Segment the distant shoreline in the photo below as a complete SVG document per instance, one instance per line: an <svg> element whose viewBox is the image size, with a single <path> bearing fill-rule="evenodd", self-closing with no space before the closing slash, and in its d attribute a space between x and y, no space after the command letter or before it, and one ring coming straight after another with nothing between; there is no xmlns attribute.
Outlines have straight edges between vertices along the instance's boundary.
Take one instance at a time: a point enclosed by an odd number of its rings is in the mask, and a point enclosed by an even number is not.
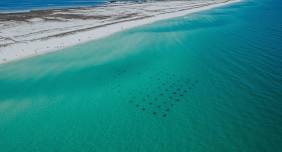
<svg viewBox="0 0 282 152"><path fill-rule="evenodd" d="M6 63L17 60L56 51L68 47L105 37L120 31L166 19L183 16L188 14L206 10L216 7L218 7L237 2L240 0L216 0L214 1L206 0L204 1L178 1L156 2L132 3L112 3L97 7L72 8L64 9L41 10L37 11L22 13L0 14L0 64Z"/></svg>
<svg viewBox="0 0 282 152"><path fill-rule="evenodd" d="M96 2L95 1L96 5L92 4L84 5L56 5L40 6L27 8L23 9L25 8L19 9L0 9L0 14L7 14L20 13L24 13L36 11L41 11L41 10L45 11L57 9L63 10L64 9L69 9L80 8L91 7L95 7L101 5L105 5L109 3L112 3L108 1L98 1L100 2Z"/></svg>

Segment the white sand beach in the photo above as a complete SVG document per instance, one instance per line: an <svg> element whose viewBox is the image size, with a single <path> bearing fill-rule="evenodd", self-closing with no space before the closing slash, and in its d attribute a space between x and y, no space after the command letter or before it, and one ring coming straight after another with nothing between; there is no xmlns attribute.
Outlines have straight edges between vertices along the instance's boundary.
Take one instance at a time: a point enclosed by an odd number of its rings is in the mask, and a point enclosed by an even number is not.
<svg viewBox="0 0 282 152"><path fill-rule="evenodd" d="M0 64L7 63L16 60L29 57L56 51L61 49L108 36L114 33L138 26L152 23L157 21L186 15L192 13L226 5L232 3L239 2L239 0L192 0L190 1L161 1L137 3L130 2L122 2L110 3L102 6L94 7L75 8L65 9L59 9L36 11L22 13L0 14Z"/></svg>

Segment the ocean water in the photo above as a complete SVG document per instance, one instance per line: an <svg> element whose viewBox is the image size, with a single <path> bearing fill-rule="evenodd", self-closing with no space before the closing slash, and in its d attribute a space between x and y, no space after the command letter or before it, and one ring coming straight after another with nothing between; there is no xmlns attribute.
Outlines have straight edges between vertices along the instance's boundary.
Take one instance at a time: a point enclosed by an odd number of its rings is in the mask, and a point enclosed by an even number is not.
<svg viewBox="0 0 282 152"><path fill-rule="evenodd" d="M94 6L108 2L105 0L1 0L0 3L0 13L3 12L3 13L8 12L17 12L42 9L57 8L64 8L86 6Z"/></svg>
<svg viewBox="0 0 282 152"><path fill-rule="evenodd" d="M59 52L2 65L0 65L0 152L6 152L58 152L123 151L197 152L277 152L282 150L282 49L281 45L282 31L282 3L278 0L248 0L237 4L164 21L140 27L116 34L110 37L69 48Z"/></svg>

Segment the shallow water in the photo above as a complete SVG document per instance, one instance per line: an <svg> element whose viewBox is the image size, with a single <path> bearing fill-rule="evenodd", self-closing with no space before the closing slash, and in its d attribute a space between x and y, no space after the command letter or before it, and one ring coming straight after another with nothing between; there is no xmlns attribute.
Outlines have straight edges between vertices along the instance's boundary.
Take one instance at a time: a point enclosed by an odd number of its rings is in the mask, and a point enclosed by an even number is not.
<svg viewBox="0 0 282 152"><path fill-rule="evenodd" d="M63 51L12 63L0 66L0 150L5 152L50 151L131 151L217 151L235 151L280 151L282 141L282 129L281 125L282 113L282 77L281 42L282 32L281 3L277 0L263 0L259 1L245 1L235 5L160 22L126 31L101 40L66 49Z"/></svg>

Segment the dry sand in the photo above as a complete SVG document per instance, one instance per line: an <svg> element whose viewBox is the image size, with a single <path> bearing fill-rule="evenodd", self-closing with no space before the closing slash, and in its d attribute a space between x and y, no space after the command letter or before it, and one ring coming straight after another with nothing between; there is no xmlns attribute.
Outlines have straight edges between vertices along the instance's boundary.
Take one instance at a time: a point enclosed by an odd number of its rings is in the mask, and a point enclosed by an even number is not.
<svg viewBox="0 0 282 152"><path fill-rule="evenodd" d="M123 3L111 3L103 6L65 9L59 9L34 11L23 13L0 14L0 64L20 59L47 53L55 51L78 44L108 36L114 33L138 26L152 23L156 21L182 16L192 13L218 7L240 1L238 0L192 0L190 1L171 1L135 3L131 2Z"/></svg>

